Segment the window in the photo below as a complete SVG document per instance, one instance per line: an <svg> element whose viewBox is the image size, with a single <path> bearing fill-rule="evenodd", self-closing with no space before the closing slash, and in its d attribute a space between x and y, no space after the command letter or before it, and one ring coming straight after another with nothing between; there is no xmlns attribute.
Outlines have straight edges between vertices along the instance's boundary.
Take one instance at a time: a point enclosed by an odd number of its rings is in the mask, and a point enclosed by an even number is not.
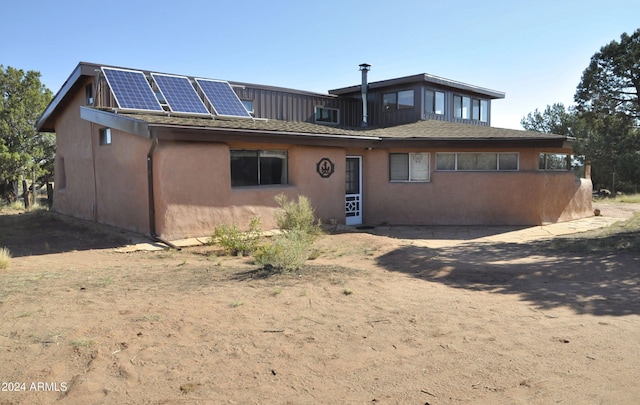
<svg viewBox="0 0 640 405"><path fill-rule="evenodd" d="M469 97L456 95L454 98L454 117L462 119L471 119L483 122L488 122L488 100L482 99L477 99Z"/></svg>
<svg viewBox="0 0 640 405"><path fill-rule="evenodd" d="M91 83L85 86L86 105L92 105L94 104L93 91L93 84Z"/></svg>
<svg viewBox="0 0 640 405"><path fill-rule="evenodd" d="M62 190L66 188L66 175L65 162L64 157L60 157L57 163L59 164L55 168L54 172L55 186L58 190Z"/></svg>
<svg viewBox="0 0 640 405"><path fill-rule="evenodd" d="M481 152L479 153L436 153L436 170L441 171L517 171L519 168L519 154L514 152L502 153Z"/></svg>
<svg viewBox="0 0 640 405"><path fill-rule="evenodd" d="M387 94L383 94L383 111L395 110L397 106L397 93L385 93Z"/></svg>
<svg viewBox="0 0 640 405"><path fill-rule="evenodd" d="M253 102L252 100L241 100L246 110L251 114L253 114L254 113Z"/></svg>
<svg viewBox="0 0 640 405"><path fill-rule="evenodd" d="M398 92L398 109L404 109L413 108L414 106L414 91L412 90L405 90L407 91L402 91Z"/></svg>
<svg viewBox="0 0 640 405"><path fill-rule="evenodd" d="M488 122L488 104L489 106L488 100L484 99L483 99L481 100L480 101L480 121L483 122Z"/></svg>
<svg viewBox="0 0 640 405"><path fill-rule="evenodd" d="M472 119L475 120L480 120L480 100L478 99L472 99Z"/></svg>
<svg viewBox="0 0 640 405"><path fill-rule="evenodd" d="M99 131L99 144L102 145L107 145L111 144L111 132L110 128L101 128Z"/></svg>
<svg viewBox="0 0 640 405"><path fill-rule="evenodd" d="M454 118L469 119L470 117L471 101L470 97L456 95L454 98Z"/></svg>
<svg viewBox="0 0 640 405"><path fill-rule="evenodd" d="M445 114L445 96L444 92L429 90L425 90L425 112L427 113L443 115Z"/></svg>
<svg viewBox="0 0 640 405"><path fill-rule="evenodd" d="M244 186L268 185L275 184L288 184L287 167L287 151L235 150L231 150L231 187Z"/></svg>
<svg viewBox="0 0 640 405"><path fill-rule="evenodd" d="M405 90L400 92L387 93L383 94L383 111L387 111L401 109L407 109L414 108L415 104L414 94L414 90Z"/></svg>
<svg viewBox="0 0 640 405"><path fill-rule="evenodd" d="M393 182L426 182L430 181L430 153L389 153L389 179Z"/></svg>
<svg viewBox="0 0 640 405"><path fill-rule="evenodd" d="M337 109L322 107L316 107L315 112L315 122L321 123L332 124L339 124L339 110Z"/></svg>
<svg viewBox="0 0 640 405"><path fill-rule="evenodd" d="M540 153L540 163L539 168L540 170L557 171L564 171L569 170L571 166L569 162L570 156L566 154L562 154Z"/></svg>

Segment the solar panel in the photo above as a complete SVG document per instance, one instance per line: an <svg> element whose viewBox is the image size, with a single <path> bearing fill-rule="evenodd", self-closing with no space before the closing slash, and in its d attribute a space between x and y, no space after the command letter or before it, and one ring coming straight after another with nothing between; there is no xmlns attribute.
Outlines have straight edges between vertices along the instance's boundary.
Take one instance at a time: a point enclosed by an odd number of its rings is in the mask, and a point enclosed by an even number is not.
<svg viewBox="0 0 640 405"><path fill-rule="evenodd" d="M152 76L172 112L211 115L196 92L189 79L183 76L167 75L163 74L151 73Z"/></svg>
<svg viewBox="0 0 640 405"><path fill-rule="evenodd" d="M252 118L228 82L224 81L219 81L207 79L196 79L196 82L215 111L216 115Z"/></svg>
<svg viewBox="0 0 640 405"><path fill-rule="evenodd" d="M142 72L138 71L101 67L108 84L112 91L119 108L124 109L152 111L164 111L145 76Z"/></svg>

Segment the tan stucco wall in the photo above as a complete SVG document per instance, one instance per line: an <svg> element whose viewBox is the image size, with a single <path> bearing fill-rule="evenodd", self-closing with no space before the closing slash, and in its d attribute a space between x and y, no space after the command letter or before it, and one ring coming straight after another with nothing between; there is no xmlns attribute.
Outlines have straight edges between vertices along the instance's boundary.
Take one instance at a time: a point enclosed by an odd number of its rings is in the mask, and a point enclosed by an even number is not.
<svg viewBox="0 0 640 405"><path fill-rule="evenodd" d="M538 170L539 150L513 149L507 151L520 153L520 170L516 172L453 172L435 171L435 152L452 152L452 150L430 150L431 181L423 183L388 182L388 154L390 150L383 149L364 152L364 171L363 222L372 224L497 225L536 225L548 222L562 221L591 215L591 181L585 179L579 180L570 172L542 172ZM390 152L408 152L412 150L395 149ZM500 152L508 150L487 149L487 151Z"/></svg>
<svg viewBox="0 0 640 405"><path fill-rule="evenodd" d="M52 209L61 213L87 219L94 219L95 190L91 136L90 138L91 124L81 119L79 106L84 104L83 92L78 92L55 122L56 134L56 155L54 163L54 196Z"/></svg>
<svg viewBox="0 0 640 405"><path fill-rule="evenodd" d="M158 234L164 238L171 239L210 235L219 224L235 224L246 230L252 217L260 216L263 230L275 228L274 211L277 207L274 196L283 193L292 200L303 194L310 198L316 209L316 215L325 220L335 218L340 222L343 218L345 155L343 149L265 144L233 143L229 145L222 143L160 142L154 156L154 183L157 218L156 226ZM288 164L289 184L254 187L231 187L230 162L229 149L272 150L286 150L288 154ZM329 178L321 178L316 172L316 163L325 156L335 163L335 173Z"/></svg>
<svg viewBox="0 0 640 405"><path fill-rule="evenodd" d="M96 222L119 226L124 228L142 233L149 233L147 162L147 154L151 146L151 140L111 129L112 143L108 145L99 145L99 132L100 126L94 124L92 137L94 148L96 180Z"/></svg>
<svg viewBox="0 0 640 405"><path fill-rule="evenodd" d="M56 121L56 142L57 146L54 171L54 196L52 209L57 212L116 226L143 233L149 233L149 225L146 170L146 156L152 141L112 129L112 145L99 145L99 131L101 126L80 119L80 106L85 105L84 92L78 92Z"/></svg>

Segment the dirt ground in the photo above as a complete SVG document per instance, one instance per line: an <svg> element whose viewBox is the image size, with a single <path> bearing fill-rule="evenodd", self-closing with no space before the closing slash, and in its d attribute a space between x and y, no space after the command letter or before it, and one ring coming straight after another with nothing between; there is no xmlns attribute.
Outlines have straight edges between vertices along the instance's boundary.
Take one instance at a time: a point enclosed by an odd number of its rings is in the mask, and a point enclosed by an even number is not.
<svg viewBox="0 0 640 405"><path fill-rule="evenodd" d="M118 248L127 244L128 234L100 226L38 212L0 216L0 246L8 246L13 256L9 269L0 270L0 405L8 404L463 404L637 404L640 400L640 260L639 254L578 253L551 249L549 240L528 244L463 242L440 248L428 248L415 243L428 228L374 230L328 234L315 243L318 257L297 273L265 277L248 258L224 257L217 248L208 246L167 251L119 253ZM602 214L627 217L640 207L627 205L623 208L602 204Z"/></svg>

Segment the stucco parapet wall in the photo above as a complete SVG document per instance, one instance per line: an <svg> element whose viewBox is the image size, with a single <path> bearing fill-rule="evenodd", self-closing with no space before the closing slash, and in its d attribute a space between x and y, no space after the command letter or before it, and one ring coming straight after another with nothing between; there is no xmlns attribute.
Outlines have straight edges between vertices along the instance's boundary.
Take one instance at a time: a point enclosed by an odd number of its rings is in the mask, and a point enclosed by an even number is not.
<svg viewBox="0 0 640 405"><path fill-rule="evenodd" d="M306 134L376 140L391 139L457 140L502 140L525 141L572 141L570 137L536 132L480 126L434 120L425 120L409 124L385 127L354 128L316 124L312 123L275 120L219 118L206 118L145 114L123 113L108 113L114 115L147 123L151 127L167 127L212 130L249 131L263 133Z"/></svg>

